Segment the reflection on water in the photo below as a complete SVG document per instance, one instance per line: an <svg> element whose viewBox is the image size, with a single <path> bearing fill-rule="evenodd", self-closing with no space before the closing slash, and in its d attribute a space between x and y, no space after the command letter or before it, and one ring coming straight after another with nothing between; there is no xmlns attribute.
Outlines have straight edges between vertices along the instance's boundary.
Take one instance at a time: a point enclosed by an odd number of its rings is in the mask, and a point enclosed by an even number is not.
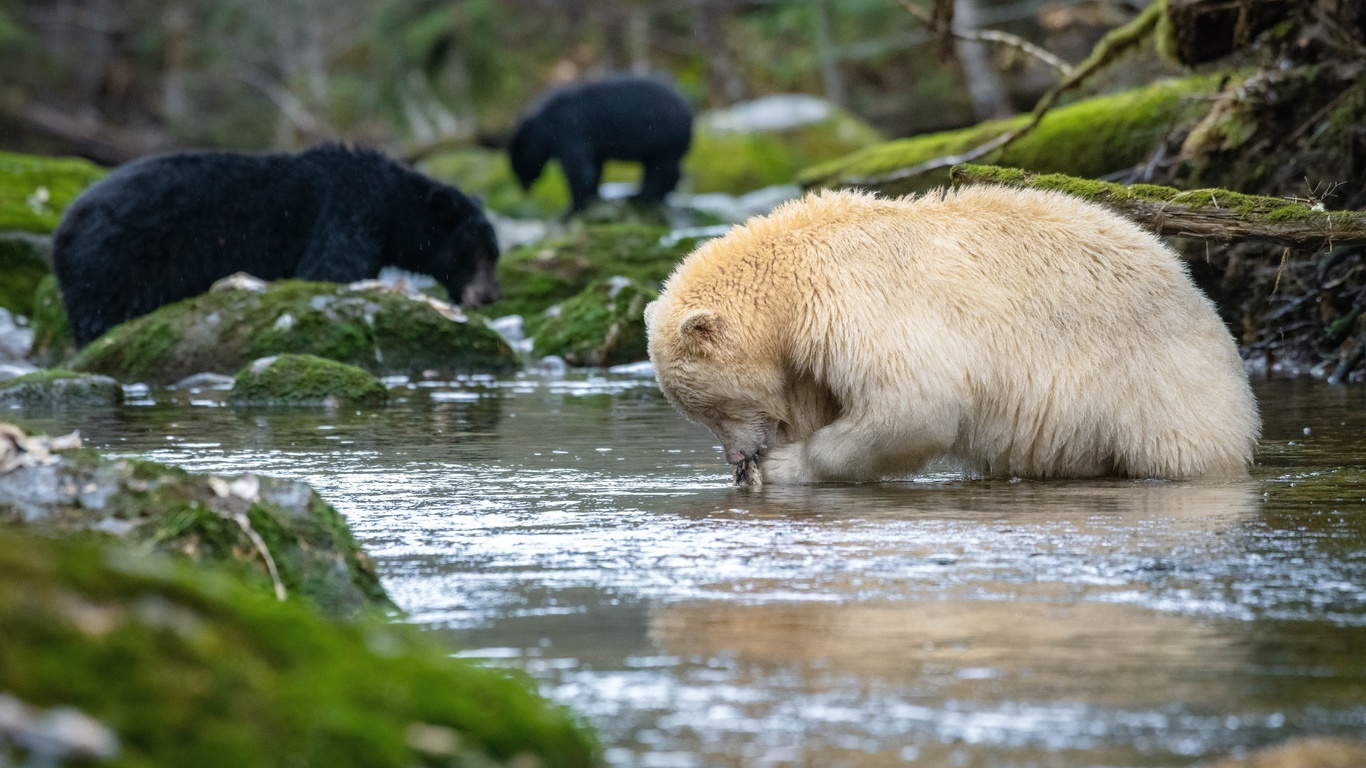
<svg viewBox="0 0 1366 768"><path fill-rule="evenodd" d="M378 563L388 589L416 622L448 635L470 655L525 669L600 727L611 763L623 766L1186 766L1198 759L1306 734L1360 735L1366 720L1366 392L1308 382L1269 382L1258 387L1267 424L1260 465L1250 480L1228 483L963 481L946 472L880 485L736 491L710 435L676 417L648 379L579 377L555 382L530 377L400 386L401 402L379 413L224 408L218 392L154 393L121 412L28 419L26 425L53 431L79 426L94 445L212 472L255 471L308 480L344 512Z"/></svg>

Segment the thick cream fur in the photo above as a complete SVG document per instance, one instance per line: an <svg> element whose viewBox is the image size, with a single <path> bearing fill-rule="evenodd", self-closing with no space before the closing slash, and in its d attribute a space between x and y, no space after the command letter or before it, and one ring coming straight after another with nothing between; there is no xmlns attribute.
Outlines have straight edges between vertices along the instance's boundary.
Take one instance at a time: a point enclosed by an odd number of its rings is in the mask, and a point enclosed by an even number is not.
<svg viewBox="0 0 1366 768"><path fill-rule="evenodd" d="M1039 478L1106 476L1166 478L1245 474L1260 430L1258 412L1232 338L1177 256L1151 234L1106 209L1062 193L980 185L897 200L844 190L810 193L699 247L680 264L646 313L650 352L662 391L680 411L715 432L732 462L757 455L765 483L871 480L914 473L935 457L954 456L971 473Z"/></svg>

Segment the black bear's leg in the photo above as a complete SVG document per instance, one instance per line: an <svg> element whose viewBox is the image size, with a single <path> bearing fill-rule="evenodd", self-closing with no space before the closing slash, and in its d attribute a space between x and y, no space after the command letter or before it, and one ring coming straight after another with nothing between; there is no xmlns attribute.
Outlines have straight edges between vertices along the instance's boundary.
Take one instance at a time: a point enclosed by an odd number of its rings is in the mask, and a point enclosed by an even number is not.
<svg viewBox="0 0 1366 768"><path fill-rule="evenodd" d="M641 187L635 198L638 202L657 203L663 202L669 192L674 189L681 177L680 158L670 158L665 160L654 160L646 162Z"/></svg>
<svg viewBox="0 0 1366 768"><path fill-rule="evenodd" d="M586 208L596 199L603 164L595 158L586 149L582 150L571 149L562 152L557 156L569 186L572 200L571 213L578 212Z"/></svg>

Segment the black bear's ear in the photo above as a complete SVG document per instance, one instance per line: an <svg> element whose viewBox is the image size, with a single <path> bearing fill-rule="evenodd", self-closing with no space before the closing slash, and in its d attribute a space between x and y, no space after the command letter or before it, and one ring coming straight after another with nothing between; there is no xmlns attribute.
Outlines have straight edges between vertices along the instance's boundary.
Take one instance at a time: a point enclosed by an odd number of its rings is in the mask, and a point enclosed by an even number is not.
<svg viewBox="0 0 1366 768"><path fill-rule="evenodd" d="M725 328L725 322L718 313L710 309L693 309L684 314L679 323L679 333L686 347L694 354L704 354L720 345Z"/></svg>
<svg viewBox="0 0 1366 768"><path fill-rule="evenodd" d="M427 201L429 213L436 222L446 224L456 222L459 208L451 191L437 189L433 191L429 196Z"/></svg>

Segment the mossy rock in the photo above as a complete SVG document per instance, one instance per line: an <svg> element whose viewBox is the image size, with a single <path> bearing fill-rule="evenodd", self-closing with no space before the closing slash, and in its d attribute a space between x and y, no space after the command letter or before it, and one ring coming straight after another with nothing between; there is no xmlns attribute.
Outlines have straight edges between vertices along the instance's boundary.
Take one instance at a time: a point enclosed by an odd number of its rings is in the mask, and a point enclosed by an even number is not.
<svg viewBox="0 0 1366 768"><path fill-rule="evenodd" d="M657 287L672 271L676 264L696 246L698 238L668 239L669 228L647 225L617 224L578 226L566 235L509 251L499 259L498 276L503 298L479 311L490 318L518 314L530 318L550 307L578 295L595 282L614 276L622 276L648 287Z"/></svg>
<svg viewBox="0 0 1366 768"><path fill-rule="evenodd" d="M122 387L115 379L106 376L57 369L33 372L0 382L0 406L28 409L55 409L97 407L112 407L122 404L124 395Z"/></svg>
<svg viewBox="0 0 1366 768"><path fill-rule="evenodd" d="M34 294L38 283L50 273L47 259L50 243L48 238L23 232L0 232L0 306L17 315L32 317L34 313Z"/></svg>
<svg viewBox="0 0 1366 768"><path fill-rule="evenodd" d="M365 552L358 546L342 516L302 482L248 475L232 480L197 474L147 461L105 458L92 450L62 452L56 464L20 468L0 476L0 521L50 531L93 530L111 534L141 550L163 553L228 572L263 593L275 595L277 581L288 599L306 602L334 619L388 611L393 608Z"/></svg>
<svg viewBox="0 0 1366 768"><path fill-rule="evenodd" d="M1207 98L1219 91L1221 76L1214 75L1175 80L1163 80L1142 88L1082 100L1050 111L1035 129L1002 151L993 152L978 160L982 163L1095 178L1145 161L1173 127L1198 119L1208 109ZM905 194L948 184L948 167L905 179L881 182L877 178L935 159L968 151L1010 130L1018 129L1030 121L1028 114L1002 120L989 121L964 129L918 136L877 145L837 160L808 168L799 175L799 183L809 187L860 186L891 194Z"/></svg>
<svg viewBox="0 0 1366 768"><path fill-rule="evenodd" d="M237 373L229 400L232 404L269 405L309 405L330 404L373 407L384 405L388 399L388 391L378 378L357 367L311 355L287 354L256 360Z"/></svg>
<svg viewBox="0 0 1366 768"><path fill-rule="evenodd" d="M602 764L595 741L568 711L537 696L526 679L456 658L409 626L366 621L336 625L298 604L279 602L224 575L85 538L60 540L10 532L0 532L0 689L35 707L72 706L116 733L120 752L100 765L115 768L159 766L240 767L326 766L333 768L536 766L578 768Z"/></svg>
<svg viewBox="0 0 1366 768"><path fill-rule="evenodd" d="M657 291L624 277L595 282L579 294L557 306L555 311L530 318L527 322L527 333L535 339L534 354L538 356L557 355L573 366L600 367L640 361L647 358L646 332L643 314L645 305L657 296Z"/></svg>
<svg viewBox="0 0 1366 768"><path fill-rule="evenodd" d="M74 370L103 373L127 382L170 384L192 374L205 371L233 375L252 360L275 355L306 353L357 366L377 375L397 374L418 375L430 369L442 374L507 372L521 367L512 349L477 317L458 322L446 318L426 302L385 291L359 291L331 283L284 280L268 284L266 291L234 290L214 291L164 307L115 327L82 350L69 364Z"/></svg>
<svg viewBox="0 0 1366 768"><path fill-rule="evenodd" d="M882 143L885 139L876 129L853 114L813 97L779 95L700 116L695 131L693 145L684 162L685 174L693 193L719 192L737 195L773 185L791 184L803 168L846 156L854 152ZM800 99L800 103L815 109L812 120L766 130L746 125L740 110L759 108L776 99Z"/></svg>
<svg viewBox="0 0 1366 768"><path fill-rule="evenodd" d="M45 234L55 229L65 208L87 187L105 175L105 170L85 160L76 158L59 158L0 152L0 230L12 230Z"/></svg>
<svg viewBox="0 0 1366 768"><path fill-rule="evenodd" d="M34 331L34 342L29 357L35 364L46 366L59 365L75 355L76 347L70 331L68 320L55 276L48 274L39 280L34 290L32 301L31 327Z"/></svg>

